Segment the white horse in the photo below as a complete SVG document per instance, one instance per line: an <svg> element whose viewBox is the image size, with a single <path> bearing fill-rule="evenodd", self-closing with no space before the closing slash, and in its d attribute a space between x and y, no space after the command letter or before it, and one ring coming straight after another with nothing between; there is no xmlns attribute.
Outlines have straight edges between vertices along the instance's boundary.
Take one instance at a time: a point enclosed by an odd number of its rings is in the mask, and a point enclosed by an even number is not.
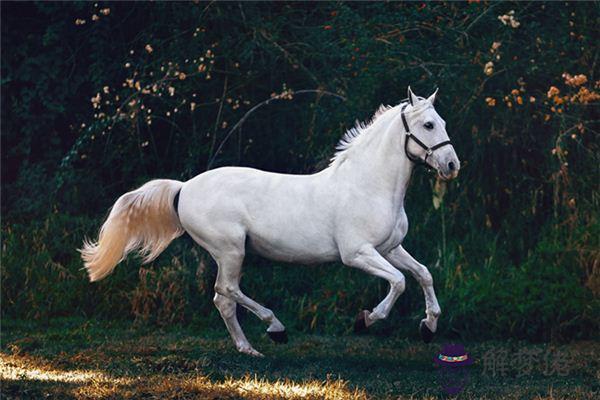
<svg viewBox="0 0 600 400"><path fill-rule="evenodd" d="M413 258L401 245L408 229L408 222L404 207L404 198L414 165L420 162L436 169L442 179L457 177L460 165L445 128L445 122L434 109L435 93L426 99L414 95L408 87L408 100L394 107L380 107L369 124L359 124L344 135L328 168L311 175L294 175L271 173L249 168L227 167L207 171L186 182L171 180L154 180L118 198L102 228L97 242L85 242L81 252L91 282L106 277L128 253L135 250L144 256L144 263L153 260L176 238L186 232L215 259L218 265L214 301L238 350L254 356L262 356L247 340L237 320L236 305L244 306L268 325L267 332L274 341L287 342L285 328L272 311L245 295L240 288L242 263L247 249L273 260L306 264L338 261L389 281L389 294L371 311L361 311L354 329L365 329L376 321L387 317L392 307L405 288L405 278L401 270L409 271L423 287L427 314L420 324L421 335L426 342L431 341L441 311L434 291L432 277L428 269Z"/></svg>

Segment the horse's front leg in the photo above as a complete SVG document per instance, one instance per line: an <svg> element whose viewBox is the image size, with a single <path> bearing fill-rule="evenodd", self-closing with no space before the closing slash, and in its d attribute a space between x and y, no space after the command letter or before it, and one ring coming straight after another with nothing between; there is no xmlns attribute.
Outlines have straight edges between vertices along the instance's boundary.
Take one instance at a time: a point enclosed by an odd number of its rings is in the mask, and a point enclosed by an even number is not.
<svg viewBox="0 0 600 400"><path fill-rule="evenodd" d="M426 318L421 321L420 328L421 334L423 339L426 343L430 342L433 337L433 333L437 331L437 322L441 311L435 293L433 285L433 280L431 274L428 269L413 258L403 247L399 245L388 253L385 257L389 262L397 268L409 271L420 284L423 290L426 304Z"/></svg>
<svg viewBox="0 0 600 400"><path fill-rule="evenodd" d="M357 250L348 252L342 255L342 260L345 265L360 269L370 274L387 280L390 285L389 291L385 298L370 312L365 310L360 313L355 324L355 331L360 331L367 328L377 320L386 318L389 314L398 297L405 291L405 280L404 275L393 266L370 245L366 245Z"/></svg>

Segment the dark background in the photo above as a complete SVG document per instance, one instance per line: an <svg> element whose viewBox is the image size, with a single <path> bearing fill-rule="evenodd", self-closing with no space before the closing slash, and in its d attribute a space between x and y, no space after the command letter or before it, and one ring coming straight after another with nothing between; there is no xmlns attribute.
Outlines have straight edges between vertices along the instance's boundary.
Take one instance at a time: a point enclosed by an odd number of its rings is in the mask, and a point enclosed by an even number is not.
<svg viewBox="0 0 600 400"><path fill-rule="evenodd" d="M45 321L62 316L126 319L152 325L189 324L202 327L219 319L211 300L215 266L208 256L188 239L177 240L155 263L140 267L139 259L128 259L104 282L89 284L77 251L84 237L94 235L116 197L154 178L189 179L210 167L240 165L287 173L311 173L326 166L338 139L357 120L368 120L380 104L395 104L406 95L407 84L424 97L440 87L436 108L443 117L463 165L460 178L445 187L423 169L415 171L406 204L411 228L404 246L431 270L443 312L440 329L448 336L571 340L590 337L598 331L600 282L598 101L598 3L486 3L203 3L14 3L2 2L1 118L2 122L2 317ZM293 329L340 334L350 329L357 310L374 306L387 292L387 283L337 265L298 267L248 257L242 284L247 294L270 307ZM420 287L411 278L406 291L379 332L414 335L425 308ZM284 91L323 90L343 96L345 100L326 94L299 94L264 105L250 114L240 130L229 131L252 107Z"/></svg>

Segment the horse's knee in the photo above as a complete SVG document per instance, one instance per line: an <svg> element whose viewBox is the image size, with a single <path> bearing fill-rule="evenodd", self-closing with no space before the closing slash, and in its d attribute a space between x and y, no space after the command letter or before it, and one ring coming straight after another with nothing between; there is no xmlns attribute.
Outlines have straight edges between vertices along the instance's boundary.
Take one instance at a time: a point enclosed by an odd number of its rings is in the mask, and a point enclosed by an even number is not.
<svg viewBox="0 0 600 400"><path fill-rule="evenodd" d="M216 293L213 299L214 304L219 311L223 318L228 318L232 317L235 313L236 309L236 303L221 294Z"/></svg>
<svg viewBox="0 0 600 400"><path fill-rule="evenodd" d="M402 293L404 292L406 283L405 284L405 279L404 275L400 274L398 274L394 276L394 278L390 281L391 289L401 294Z"/></svg>
<svg viewBox="0 0 600 400"><path fill-rule="evenodd" d="M431 274L427 268L423 266L419 275L421 284L424 286L432 286L433 284L433 278Z"/></svg>
<svg viewBox="0 0 600 400"><path fill-rule="evenodd" d="M226 297L233 300L236 300L239 296L241 292L239 288L239 286L231 284L226 283L224 284L220 283L216 283L214 287L216 293Z"/></svg>
<svg viewBox="0 0 600 400"><path fill-rule="evenodd" d="M227 299L222 295L218 293L217 292L213 298L213 302L217 308L221 308L226 306L229 302L230 304L230 300Z"/></svg>

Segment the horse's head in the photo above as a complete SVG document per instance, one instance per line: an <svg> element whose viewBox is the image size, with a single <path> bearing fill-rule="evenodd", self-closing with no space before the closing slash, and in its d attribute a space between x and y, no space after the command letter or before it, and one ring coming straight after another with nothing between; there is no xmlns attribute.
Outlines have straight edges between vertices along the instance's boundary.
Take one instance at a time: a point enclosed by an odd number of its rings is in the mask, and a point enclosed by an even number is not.
<svg viewBox="0 0 600 400"><path fill-rule="evenodd" d="M408 102L402 109L403 128L406 132L405 144L404 149L407 156L411 161L425 163L436 170L441 178L448 180L456 177L460 168L460 162L447 134L445 122L435 110L434 105L437 90L427 99L414 95L409 86L408 91Z"/></svg>

